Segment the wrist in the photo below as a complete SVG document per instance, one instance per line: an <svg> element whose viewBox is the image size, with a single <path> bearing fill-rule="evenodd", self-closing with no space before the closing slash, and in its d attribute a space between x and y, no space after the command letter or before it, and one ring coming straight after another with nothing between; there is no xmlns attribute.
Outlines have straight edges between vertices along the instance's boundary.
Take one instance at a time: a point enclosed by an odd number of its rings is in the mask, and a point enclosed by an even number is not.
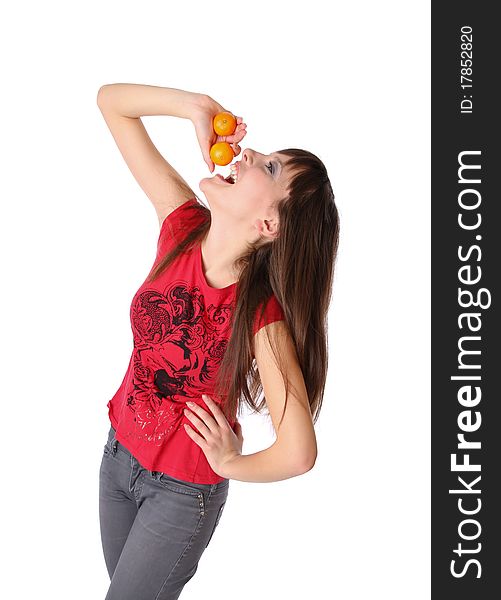
<svg viewBox="0 0 501 600"><path fill-rule="evenodd" d="M208 95L200 93L192 93L192 94L189 100L188 117L191 121L195 121L200 115L206 113L210 108L210 98Z"/></svg>
<svg viewBox="0 0 501 600"><path fill-rule="evenodd" d="M232 479L235 472L235 468L243 454L239 453L234 455L229 459L225 461L220 470L219 474L223 477L228 479Z"/></svg>

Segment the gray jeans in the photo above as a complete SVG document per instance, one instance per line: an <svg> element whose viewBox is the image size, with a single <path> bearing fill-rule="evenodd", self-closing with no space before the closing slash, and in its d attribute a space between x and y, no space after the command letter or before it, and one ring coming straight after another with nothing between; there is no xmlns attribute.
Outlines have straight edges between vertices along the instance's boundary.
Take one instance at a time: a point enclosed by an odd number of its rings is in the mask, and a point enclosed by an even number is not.
<svg viewBox="0 0 501 600"><path fill-rule="evenodd" d="M229 479L216 484L201 484L182 481L160 472L146 470L115 437L115 430L110 427L102 458L99 474L99 513L101 537L105 561L111 582L105 600L174 600L179 597L185 585L196 572L200 558L208 545L217 526L227 499L229 488Z"/></svg>

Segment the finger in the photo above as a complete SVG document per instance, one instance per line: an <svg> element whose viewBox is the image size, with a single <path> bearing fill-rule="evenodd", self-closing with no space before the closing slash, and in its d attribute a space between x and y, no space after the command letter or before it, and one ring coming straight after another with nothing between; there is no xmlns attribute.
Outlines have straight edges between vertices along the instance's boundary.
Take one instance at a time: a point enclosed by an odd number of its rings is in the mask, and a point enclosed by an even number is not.
<svg viewBox="0 0 501 600"><path fill-rule="evenodd" d="M230 136L227 137L227 141L230 143L238 142L242 140L245 136L247 132L246 131L245 129L240 129Z"/></svg>
<svg viewBox="0 0 501 600"><path fill-rule="evenodd" d="M212 173L214 169L214 164L210 157L210 155L208 156L204 156L205 161L208 167L210 172Z"/></svg>
<svg viewBox="0 0 501 600"><path fill-rule="evenodd" d="M200 421L200 427L198 426L198 422L193 422L198 428L202 427L206 427L208 431L213 432L217 431L217 425L212 415L207 412L200 406L194 403L187 402L187 404L191 410L190 420L195 420ZM187 414L186 409L184 411L187 417L190 415L189 410Z"/></svg>
<svg viewBox="0 0 501 600"><path fill-rule="evenodd" d="M212 145L212 141L208 139L205 143L205 149L203 152L203 156L206 163L211 173L214 169L214 164L211 158L210 157L210 149ZM208 148L209 150L206 149Z"/></svg>
<svg viewBox="0 0 501 600"><path fill-rule="evenodd" d="M232 151L233 149L234 156L238 156L239 155L241 151L241 147L237 144L233 144L232 147Z"/></svg>
<svg viewBox="0 0 501 600"><path fill-rule="evenodd" d="M228 422L223 412L217 403L212 400L208 395L202 394L202 398L206 403L209 409L212 413L217 424L221 427L225 427L229 426Z"/></svg>
<svg viewBox="0 0 501 600"><path fill-rule="evenodd" d="M243 124L239 124L241 125L238 125L233 135L235 136L241 134L245 135L247 131L246 130L246 126Z"/></svg>
<svg viewBox="0 0 501 600"><path fill-rule="evenodd" d="M246 134L246 130L245 129L241 129L230 135L226 136L218 136L217 138L217 142L226 142L230 144L241 141Z"/></svg>
<svg viewBox="0 0 501 600"><path fill-rule="evenodd" d="M184 428L187 433L191 439L205 451L208 447L206 442L202 436L201 436L192 429L188 424L184 424Z"/></svg>
<svg viewBox="0 0 501 600"><path fill-rule="evenodd" d="M246 124L242 123L238 125L237 126L232 134L225 136L217 136L217 141L227 142L229 143L233 142L235 137L242 134L245 135L246 131Z"/></svg>
<svg viewBox="0 0 501 600"><path fill-rule="evenodd" d="M199 418L192 412L187 409L184 409L184 414L193 424L204 437L206 440L211 432L209 428L204 421Z"/></svg>

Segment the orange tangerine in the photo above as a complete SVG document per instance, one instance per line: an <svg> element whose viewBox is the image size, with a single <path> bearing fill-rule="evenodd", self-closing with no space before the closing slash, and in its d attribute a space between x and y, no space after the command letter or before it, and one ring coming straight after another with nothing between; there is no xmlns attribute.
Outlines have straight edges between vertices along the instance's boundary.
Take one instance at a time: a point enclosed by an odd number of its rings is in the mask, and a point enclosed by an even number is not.
<svg viewBox="0 0 501 600"><path fill-rule="evenodd" d="M235 131L237 125L236 118L231 113L225 112L220 113L216 114L213 120L213 128L216 134L221 136L225 136L232 135Z"/></svg>
<svg viewBox="0 0 501 600"><path fill-rule="evenodd" d="M229 143L225 142L220 142L213 144L210 150L210 157L214 164L221 166L224 166L228 164L232 161L234 157L234 153Z"/></svg>

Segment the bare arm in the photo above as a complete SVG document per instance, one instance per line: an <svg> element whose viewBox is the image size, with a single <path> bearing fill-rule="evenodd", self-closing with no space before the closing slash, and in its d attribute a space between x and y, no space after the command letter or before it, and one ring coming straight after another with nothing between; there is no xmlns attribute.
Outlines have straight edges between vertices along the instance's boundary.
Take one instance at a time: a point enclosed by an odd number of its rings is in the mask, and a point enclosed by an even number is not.
<svg viewBox="0 0 501 600"><path fill-rule="evenodd" d="M279 481L301 475L313 468L314 462L296 464L290 456L290 451L288 447L277 440L267 449L251 454L237 456L228 463L223 474L226 478L233 479L245 482L264 483Z"/></svg>
<svg viewBox="0 0 501 600"><path fill-rule="evenodd" d="M128 83L105 84L98 90L98 104L111 108L120 115L132 118L138 118L142 116L163 115L191 119L195 110L199 107L201 101L206 95L174 88Z"/></svg>
<svg viewBox="0 0 501 600"><path fill-rule="evenodd" d="M137 84L118 83L105 85L100 88L97 97L97 104L124 159L135 179L153 204L157 214L160 226L167 215L186 201L196 196L189 185L177 171L161 154L151 140L140 118L141 115L165 115L191 119L206 101L205 95L177 89Z"/></svg>
<svg viewBox="0 0 501 600"><path fill-rule="evenodd" d="M270 482L282 480L303 474L313 468L317 454L317 443L305 383L292 341L282 321L277 321L264 327L255 334L255 356L262 382L268 407L277 436L276 441L267 449L248 455L238 455L225 466L225 476L231 479L250 482ZM283 422L279 424L285 401L285 387L265 333L266 328L275 330L278 335L280 352L284 357L292 390L289 396Z"/></svg>
<svg viewBox="0 0 501 600"><path fill-rule="evenodd" d="M254 337L256 362L260 373L267 403L277 436L276 440L268 449L247 455L242 454L243 439L240 427L235 430L229 423L219 404L206 394L201 394L208 410L196 402L187 402L188 408L184 412L191 424L184 424L187 434L201 448L214 471L222 477L250 482L274 482L302 474L313 468L317 455L317 445L308 396L303 375L292 339L283 320L266 325L257 331ZM266 331L276 332L280 353L285 360L288 379L292 389L288 399L284 417L280 425L280 418L285 400L285 387L266 336Z"/></svg>

